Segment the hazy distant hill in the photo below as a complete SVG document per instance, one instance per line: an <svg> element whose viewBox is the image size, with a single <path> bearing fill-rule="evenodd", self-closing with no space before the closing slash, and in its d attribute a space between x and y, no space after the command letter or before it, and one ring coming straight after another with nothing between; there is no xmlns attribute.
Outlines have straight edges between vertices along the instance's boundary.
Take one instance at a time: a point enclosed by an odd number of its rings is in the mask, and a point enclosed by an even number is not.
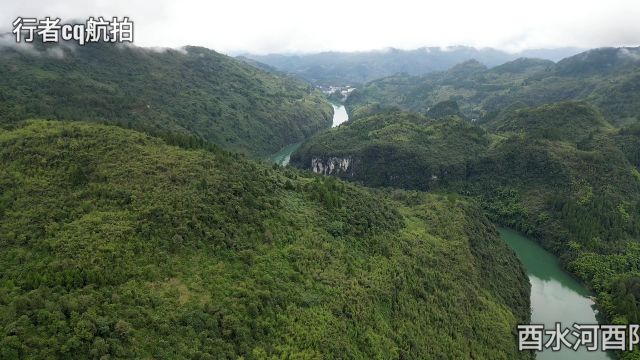
<svg viewBox="0 0 640 360"><path fill-rule="evenodd" d="M486 66L492 67L522 57L530 57L546 59L556 61L579 52L580 50L573 48L547 49L529 50L513 54L489 48L476 49L471 47L458 46L448 48L428 47L412 50L388 49L384 50L361 52L326 52L314 54L289 55L285 54L255 55L246 53L243 57L255 60L289 73L297 75L317 85L327 86L332 85L352 85L366 82L379 78L399 73L406 73L412 75L421 75L436 71L443 71L454 65L474 58Z"/></svg>
<svg viewBox="0 0 640 360"><path fill-rule="evenodd" d="M0 47L0 124L13 123L31 117L72 120L85 120L120 124L167 138L190 136L258 157L275 152L285 145L303 140L322 128L330 126L332 110L324 96L304 81L251 66L246 63L205 48L187 47L181 50L157 49L94 44L81 47L41 46Z"/></svg>

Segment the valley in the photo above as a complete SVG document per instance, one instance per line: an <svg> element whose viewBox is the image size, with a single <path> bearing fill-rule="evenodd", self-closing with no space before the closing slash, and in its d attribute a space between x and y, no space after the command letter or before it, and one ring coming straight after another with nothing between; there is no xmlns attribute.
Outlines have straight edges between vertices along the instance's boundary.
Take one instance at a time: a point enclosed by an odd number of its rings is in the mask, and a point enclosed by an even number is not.
<svg viewBox="0 0 640 360"><path fill-rule="evenodd" d="M164 49L102 44L78 47L35 43L28 50L0 46L0 249L0 359L150 358L221 359L638 359L640 352L530 352L517 350L517 324L636 324L640 318L640 48L557 49L543 53L545 58L516 58L510 52L462 47L373 52L231 57L203 47Z"/></svg>
<svg viewBox="0 0 640 360"><path fill-rule="evenodd" d="M421 76L396 75L372 81L354 91L345 101L350 121L343 126L323 132L304 142L291 156L291 165L372 187L412 189L434 193L464 196L480 203L488 217L498 225L518 230L556 256L560 266L594 293L601 321L624 324L637 322L639 313L640 253L638 245L640 234L640 183L638 155L637 108L636 74L640 64L627 54L636 54L638 49L593 49L555 63L522 58L490 69L476 61L467 61L444 72ZM576 319L595 321L584 291L559 295L562 299L555 305L554 295L539 293L541 283L534 275L531 301L536 319L564 318L553 311L582 304L583 314L575 314ZM621 99L616 91L620 83L625 85L624 105L609 107ZM634 360L635 353L610 354ZM555 260L540 265L551 270ZM536 253L536 247L527 247L527 252ZM548 313L539 313L541 302ZM488 86L490 78L496 86Z"/></svg>
<svg viewBox="0 0 640 360"><path fill-rule="evenodd" d="M284 147L276 153L269 156L269 160L279 165L284 166L288 165L290 161L291 156L300 146L302 142L291 144ZM332 127L336 127L345 122L348 121L348 115L345 106L341 104L337 105L331 104L333 110L332 123Z"/></svg>

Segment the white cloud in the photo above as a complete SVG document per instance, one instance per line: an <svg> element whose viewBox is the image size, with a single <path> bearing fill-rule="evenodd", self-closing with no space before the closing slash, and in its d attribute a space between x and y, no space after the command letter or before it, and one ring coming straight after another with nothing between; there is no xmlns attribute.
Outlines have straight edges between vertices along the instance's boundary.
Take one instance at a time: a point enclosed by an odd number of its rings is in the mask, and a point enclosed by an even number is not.
<svg viewBox="0 0 640 360"><path fill-rule="evenodd" d="M45 48L40 50L30 43L21 42L19 43L15 42L15 37L11 34L4 34L0 33L0 51L4 48L10 48L15 50L21 53L26 55L37 56L42 56L60 59L64 58L65 52L64 48L70 49L71 52L75 49L64 44L57 46L53 46Z"/></svg>
<svg viewBox="0 0 640 360"><path fill-rule="evenodd" d="M89 16L128 16L135 21L135 39L137 46L178 47L185 45L199 45L225 52L249 51L262 53L275 52L310 52L326 50L350 51L376 49L387 47L406 48L434 46L467 45L481 47L493 47L511 51L533 48L573 46L582 48L606 46L638 45L640 30L640 3L636 0L568 0L506 1L502 0L466 1L459 0L433 1L396 0L390 1L359 1L327 0L310 2L301 0L242 0L220 1L184 0L179 1L159 0L153 2L138 0L52 0L26 1L4 3L0 21L7 29L15 16L58 16L68 20L75 18L85 19Z"/></svg>
<svg viewBox="0 0 640 360"><path fill-rule="evenodd" d="M7 34L0 34L0 51L4 48L11 48L16 50L24 54L34 55L38 55L40 54L36 48L32 45L27 43L16 43L15 38Z"/></svg>
<svg viewBox="0 0 640 360"><path fill-rule="evenodd" d="M623 48L624 49L620 49L618 53L620 57L624 58L628 58L633 60L636 61L640 61L640 51L631 51L627 49Z"/></svg>
<svg viewBox="0 0 640 360"><path fill-rule="evenodd" d="M60 47L50 47L46 49L45 54L46 56L58 59L62 59L65 55L64 50Z"/></svg>

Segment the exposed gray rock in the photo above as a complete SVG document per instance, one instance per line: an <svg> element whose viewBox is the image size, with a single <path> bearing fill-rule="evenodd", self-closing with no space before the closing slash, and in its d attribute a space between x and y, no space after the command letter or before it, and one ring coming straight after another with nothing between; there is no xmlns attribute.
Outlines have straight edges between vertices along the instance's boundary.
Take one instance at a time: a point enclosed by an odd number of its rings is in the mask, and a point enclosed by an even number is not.
<svg viewBox="0 0 640 360"><path fill-rule="evenodd" d="M340 157L330 157L326 159L318 158L313 157L311 161L311 168L314 173L326 175L330 175L340 173L345 173L350 169L348 168L352 165L352 161L351 157L342 158Z"/></svg>

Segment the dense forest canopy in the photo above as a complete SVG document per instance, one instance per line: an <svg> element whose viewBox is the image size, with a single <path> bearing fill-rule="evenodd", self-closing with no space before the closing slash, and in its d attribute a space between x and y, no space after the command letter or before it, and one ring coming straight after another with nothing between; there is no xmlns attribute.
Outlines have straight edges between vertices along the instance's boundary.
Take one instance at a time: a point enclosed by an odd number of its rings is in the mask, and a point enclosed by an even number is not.
<svg viewBox="0 0 640 360"><path fill-rule="evenodd" d="M310 166L314 158L327 159L332 157L353 159L347 171L339 172L339 176L363 182L370 186L387 186L425 190L431 189L432 177L438 177L446 173L446 177L437 181L442 182L451 177L465 177L466 162L488 148L492 140L485 130L456 117L449 118L445 121L440 121L417 114L391 110L352 120L347 124L320 134L304 144L291 158L291 163L297 166L306 168Z"/></svg>
<svg viewBox="0 0 640 360"><path fill-rule="evenodd" d="M331 175L372 186L398 187L436 192L454 192L477 199L494 222L517 229L540 240L544 246L559 255L565 267L593 288L598 295L598 303L614 323L638 323L640 311L636 285L640 280L640 183L639 161L640 135L636 125L619 128L612 126L595 106L585 102L570 101L533 107L519 106L504 110L501 116L482 126L456 116L457 107L450 103L433 107L447 110L443 116L436 119L395 109L386 109L378 105L356 107L354 118L341 126L319 135L304 143L292 157L292 164L305 168L339 159L349 159L349 167L331 170Z"/></svg>
<svg viewBox="0 0 640 360"><path fill-rule="evenodd" d="M529 321L529 284L515 254L498 237L493 226L473 202L454 196L431 195L409 191L378 191L292 169L267 166L221 150L189 150L167 145L161 140L136 131L92 123L31 120L9 130L0 130L0 287L0 356L4 359L31 358L136 358L261 359L282 358L509 359L528 358L530 354L518 352L513 332L515 324Z"/></svg>
<svg viewBox="0 0 640 360"><path fill-rule="evenodd" d="M0 124L11 124L32 117L54 119L105 122L145 131L172 141L180 137L193 137L256 157L263 157L291 143L298 142L331 125L332 108L320 93L303 81L272 72L268 72L205 48L187 47L181 50L144 48L106 44L88 44L84 47L64 45L23 44L15 47L0 47Z"/></svg>
<svg viewBox="0 0 640 360"><path fill-rule="evenodd" d="M640 323L640 48L607 48L592 50L558 61L518 57L493 50L464 48L260 57L234 59L204 48L156 49L95 44L82 47L37 44L0 48L0 249L0 359L38 358L331 359L531 359L533 354L517 351L514 325L530 321L530 286L520 262L496 232L493 223L521 230L560 257L562 265L596 292L598 304L612 324ZM363 84L345 100L351 120L330 130L332 106L315 86ZM298 168L273 166L244 157L263 158L286 145L303 142L290 160ZM300 75L313 85L284 73Z"/></svg>

